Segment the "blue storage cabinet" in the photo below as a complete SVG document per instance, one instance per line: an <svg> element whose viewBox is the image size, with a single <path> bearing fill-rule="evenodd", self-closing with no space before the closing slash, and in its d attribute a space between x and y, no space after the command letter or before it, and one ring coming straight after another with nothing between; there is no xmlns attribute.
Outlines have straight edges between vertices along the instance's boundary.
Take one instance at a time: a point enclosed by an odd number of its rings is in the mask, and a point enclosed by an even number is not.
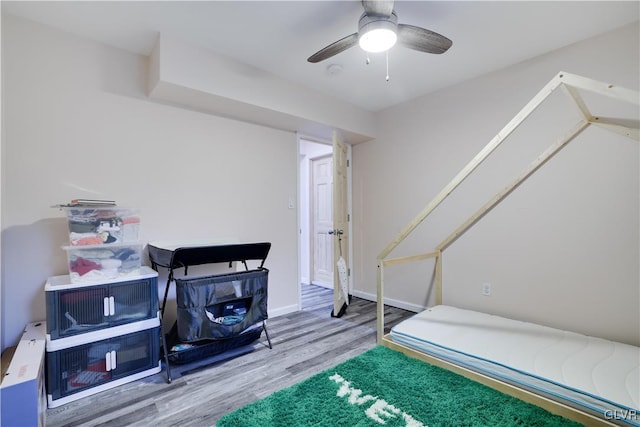
<svg viewBox="0 0 640 427"><path fill-rule="evenodd" d="M47 373L47 390L49 407L54 407L141 378L160 372L159 340L160 336L159 319L156 319L156 326L138 331L90 342L80 336L74 338L78 345L52 350L50 345L46 353ZM136 325L129 325L129 329L134 329Z"/></svg>
<svg viewBox="0 0 640 427"><path fill-rule="evenodd" d="M50 277L45 285L47 321L47 341L55 340L107 328L153 318L158 317L158 299L157 272L147 267L141 267L140 275L102 282L95 282L88 284L72 284L68 275Z"/></svg>
<svg viewBox="0 0 640 427"><path fill-rule="evenodd" d="M53 408L84 397L160 372L160 344L161 330L158 300L157 272L147 267L141 267L139 275L123 277L108 281L78 284L72 283L69 276L57 276L49 278L45 286L47 308L46 339L46 386L48 407Z"/></svg>

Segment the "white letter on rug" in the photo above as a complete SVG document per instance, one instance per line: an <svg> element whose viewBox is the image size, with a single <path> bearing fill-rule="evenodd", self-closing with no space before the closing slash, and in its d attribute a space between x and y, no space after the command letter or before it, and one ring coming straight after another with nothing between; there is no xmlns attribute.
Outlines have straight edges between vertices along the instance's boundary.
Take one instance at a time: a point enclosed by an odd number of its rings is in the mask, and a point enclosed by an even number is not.
<svg viewBox="0 0 640 427"><path fill-rule="evenodd" d="M361 405L371 400L378 399L375 397L370 395L366 395L361 398L362 390L356 389L351 387L350 383L338 374L334 374L333 376L329 377L332 380L341 385L337 393L337 396L340 397L348 396L348 403L353 404Z"/></svg>
<svg viewBox="0 0 640 427"><path fill-rule="evenodd" d="M372 400L377 401L364 411L366 415L373 420L381 424L386 424L386 422L381 416L388 418L394 417L402 411L383 400L371 395L366 395L361 398L362 390L351 387L351 383L336 373L328 378L341 386L337 392L337 397L343 397L348 396L347 400L351 404L361 405ZM402 415L407 427L427 427L403 411Z"/></svg>
<svg viewBox="0 0 640 427"><path fill-rule="evenodd" d="M382 416L388 418L393 417L401 411L383 400L378 399L375 403L368 408L365 412L368 417L384 425L386 421L380 417Z"/></svg>
<svg viewBox="0 0 640 427"><path fill-rule="evenodd" d="M406 424L406 427L428 427L423 424L419 421L415 419L408 414L404 412L402 414Z"/></svg>

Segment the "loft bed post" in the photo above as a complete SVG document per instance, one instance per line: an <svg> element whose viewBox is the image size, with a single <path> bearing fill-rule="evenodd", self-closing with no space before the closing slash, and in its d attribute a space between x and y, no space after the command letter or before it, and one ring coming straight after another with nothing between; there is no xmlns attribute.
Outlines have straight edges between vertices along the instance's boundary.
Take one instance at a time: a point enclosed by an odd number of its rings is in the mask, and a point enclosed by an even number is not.
<svg viewBox="0 0 640 427"><path fill-rule="evenodd" d="M435 289L434 288L435 303L437 305L442 305L442 251L438 250L438 254L435 261L435 285L434 283Z"/></svg>
<svg viewBox="0 0 640 427"><path fill-rule="evenodd" d="M384 263L382 259L378 258L377 283L377 302L376 306L377 312L377 342L379 345L382 344L382 340L384 335L384 301L383 297L384 293L384 289L383 288L384 284L383 275Z"/></svg>

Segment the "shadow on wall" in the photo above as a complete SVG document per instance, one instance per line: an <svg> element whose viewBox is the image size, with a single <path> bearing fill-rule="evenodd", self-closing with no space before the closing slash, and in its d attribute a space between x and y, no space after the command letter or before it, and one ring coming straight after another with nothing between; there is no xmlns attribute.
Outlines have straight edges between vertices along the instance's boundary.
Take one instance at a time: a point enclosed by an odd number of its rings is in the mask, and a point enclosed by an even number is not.
<svg viewBox="0 0 640 427"><path fill-rule="evenodd" d="M61 248L70 244L66 218L46 218L32 224L10 227L2 231L2 275L0 307L1 337L2 350L17 343L27 323L46 319L44 287L47 277L68 273L67 258L66 251Z"/></svg>

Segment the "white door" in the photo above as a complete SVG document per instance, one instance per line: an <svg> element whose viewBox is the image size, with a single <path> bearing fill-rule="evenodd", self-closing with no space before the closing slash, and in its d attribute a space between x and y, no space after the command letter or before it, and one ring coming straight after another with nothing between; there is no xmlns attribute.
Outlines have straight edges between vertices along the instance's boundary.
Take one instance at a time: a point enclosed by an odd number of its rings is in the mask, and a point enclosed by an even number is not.
<svg viewBox="0 0 640 427"><path fill-rule="evenodd" d="M311 283L332 289L334 281L333 239L330 233L333 229L333 158L329 155L312 160L312 175L311 194L313 216L312 221L312 253L311 268L312 276Z"/></svg>
<svg viewBox="0 0 640 427"><path fill-rule="evenodd" d="M333 237L333 258L336 262L333 263L334 307L332 314L338 317L342 315L345 305L348 292L340 291L341 285L348 290L348 280L343 275L343 280L341 281L338 269L338 261L341 257L347 266L349 265L348 255L349 241L347 190L347 170L348 166L347 147L335 130L333 136Z"/></svg>

